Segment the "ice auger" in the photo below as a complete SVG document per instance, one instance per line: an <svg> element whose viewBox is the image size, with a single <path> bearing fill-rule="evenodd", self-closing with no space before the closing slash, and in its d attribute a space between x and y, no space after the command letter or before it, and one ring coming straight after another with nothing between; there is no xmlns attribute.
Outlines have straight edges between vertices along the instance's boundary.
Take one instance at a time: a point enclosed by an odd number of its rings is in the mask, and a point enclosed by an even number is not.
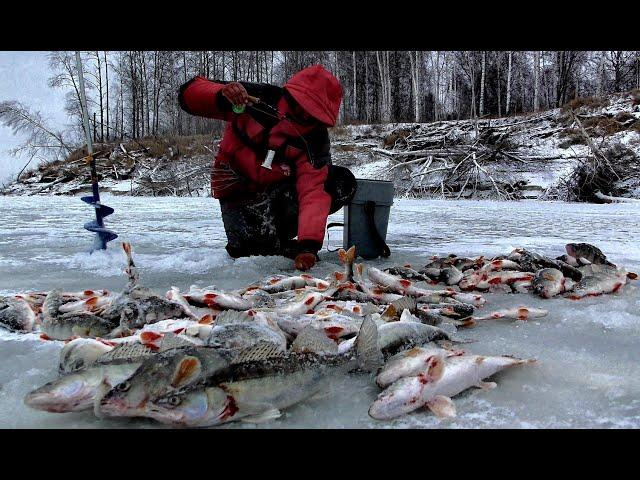
<svg viewBox="0 0 640 480"><path fill-rule="evenodd" d="M84 224L84 228L96 234L91 252L98 250L106 250L108 242L118 237L117 233L105 228L103 218L114 213L114 209L105 205L100 202L98 180L89 125L89 121L85 91L83 73L80 53L76 51L76 59L79 81L79 86L84 127L88 153L86 160L91 169L92 195L81 197L81 200L93 206L95 210L96 219Z"/></svg>

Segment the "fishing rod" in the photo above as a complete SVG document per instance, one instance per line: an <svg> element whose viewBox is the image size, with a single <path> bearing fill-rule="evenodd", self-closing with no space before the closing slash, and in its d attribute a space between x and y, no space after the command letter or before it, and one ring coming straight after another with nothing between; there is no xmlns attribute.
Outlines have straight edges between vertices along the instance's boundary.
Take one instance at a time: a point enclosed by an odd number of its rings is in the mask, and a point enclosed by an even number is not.
<svg viewBox="0 0 640 480"><path fill-rule="evenodd" d="M289 122L296 132L298 136L305 146L311 162L313 163L311 151L307 142L296 126L297 121L288 114L283 114L276 108L263 101L259 98L254 96L248 95L248 100L254 104L247 106L250 108L280 121L285 120ZM272 163L275 155L275 151L269 150L265 159L261 165L261 167L271 170L272 168ZM240 105L232 104L232 111L237 114L242 114L245 110L245 105ZM261 105L269 109L271 111L262 110L255 105Z"/></svg>
<svg viewBox="0 0 640 480"><path fill-rule="evenodd" d="M84 224L84 228L96 234L91 252L98 250L106 250L108 242L118 237L117 233L105 228L103 218L115 212L113 208L103 205L100 201L98 179L90 130L83 74L82 64L79 51L76 51L76 62L79 80L79 86L81 105L88 155L85 159L91 170L92 195L81 197L82 201L93 206L95 210L96 219Z"/></svg>

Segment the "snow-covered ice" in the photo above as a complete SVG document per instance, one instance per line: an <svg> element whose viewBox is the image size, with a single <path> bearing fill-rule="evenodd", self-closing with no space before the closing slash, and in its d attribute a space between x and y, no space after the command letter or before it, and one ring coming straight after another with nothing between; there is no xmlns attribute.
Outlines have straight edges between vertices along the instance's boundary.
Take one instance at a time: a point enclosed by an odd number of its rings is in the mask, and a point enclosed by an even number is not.
<svg viewBox="0 0 640 480"><path fill-rule="evenodd" d="M389 422L373 421L366 412L379 390L368 376L351 375L334 379L327 397L311 400L287 409L282 418L257 428L337 427L390 428L440 427L491 428L639 428L640 420L640 289L637 281L624 287L618 294L575 302L561 298L545 300L528 295L488 295L484 312L523 304L550 310L549 316L527 322L488 321L458 334L478 342L466 345L471 353L508 354L539 359L536 365L512 368L495 376L499 388L489 391L469 391L455 398L459 417L445 422L422 410ZM640 272L640 206L633 204L598 205L527 201L523 202L411 200L395 199L387 238L393 254L390 259L369 262L376 267L409 263L423 265L432 254L490 255L508 252L518 246L555 256L562 254L566 242L588 242L600 247L612 262ZM143 198L104 195L103 202L115 208L115 213L106 219L107 226L120 234L119 240L131 242L144 284L164 294L172 284L186 290L191 284L233 289L274 273L293 273L290 260L276 257L254 257L233 261L224 252L225 238L217 202L210 198ZM0 197L0 295L31 290L105 288L115 290L123 288L125 256L115 241L106 252L87 254L92 235L81 228L83 223L92 219L92 211L76 197ZM0 334L0 426L49 428L156 427L150 420L98 419L90 412L55 414L32 410L22 404L25 393L55 378L61 343L40 341L35 335L21 335L4 332ZM339 267L336 254L323 250L320 254L322 261L310 273L322 277ZM255 424L232 423L221 428L256 428ZM340 234L331 233L331 248L338 247ZM341 221L341 214L335 214L329 221Z"/></svg>

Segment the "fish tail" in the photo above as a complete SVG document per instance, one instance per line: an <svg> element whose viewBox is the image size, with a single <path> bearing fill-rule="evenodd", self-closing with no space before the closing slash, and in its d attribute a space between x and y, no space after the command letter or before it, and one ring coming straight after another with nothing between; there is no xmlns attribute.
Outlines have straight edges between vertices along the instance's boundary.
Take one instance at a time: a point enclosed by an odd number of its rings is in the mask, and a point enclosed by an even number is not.
<svg viewBox="0 0 640 480"><path fill-rule="evenodd" d="M372 319L371 315L367 315L363 321L355 342L356 359L360 368L366 371L375 371L382 363L383 358L378 343L378 329L376 324Z"/></svg>

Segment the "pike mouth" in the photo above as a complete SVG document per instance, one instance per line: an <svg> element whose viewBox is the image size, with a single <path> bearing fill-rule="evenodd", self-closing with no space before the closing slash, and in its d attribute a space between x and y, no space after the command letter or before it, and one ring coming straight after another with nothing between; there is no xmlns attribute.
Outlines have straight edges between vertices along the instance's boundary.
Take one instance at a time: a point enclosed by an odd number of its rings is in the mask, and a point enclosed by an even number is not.
<svg viewBox="0 0 640 480"><path fill-rule="evenodd" d="M27 394L24 400L24 403L31 408L54 413L62 413L90 408L93 397L92 395L86 395L80 398L72 400L67 398L63 398L57 397L51 393L35 391Z"/></svg>
<svg viewBox="0 0 640 480"><path fill-rule="evenodd" d="M146 411L144 416L145 416L165 424L169 424L175 426L185 426L185 415L181 412L174 410L157 406L152 404Z"/></svg>

